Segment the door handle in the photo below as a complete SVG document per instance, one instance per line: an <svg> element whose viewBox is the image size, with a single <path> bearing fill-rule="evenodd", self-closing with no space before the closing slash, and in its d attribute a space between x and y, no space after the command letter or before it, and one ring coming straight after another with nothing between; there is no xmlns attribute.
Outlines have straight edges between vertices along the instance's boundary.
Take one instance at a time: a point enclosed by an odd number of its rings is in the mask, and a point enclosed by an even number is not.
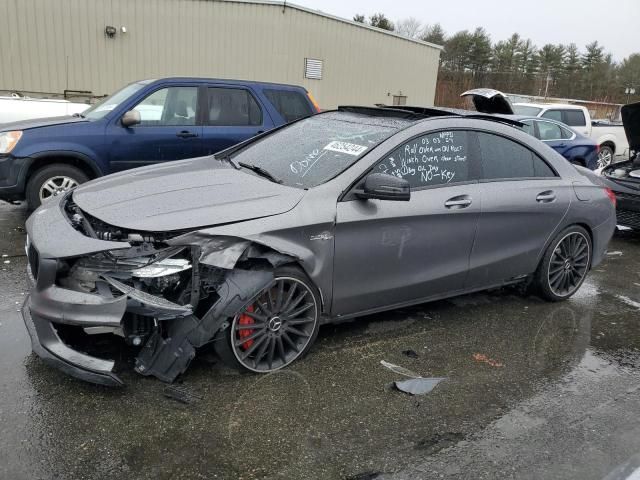
<svg viewBox="0 0 640 480"><path fill-rule="evenodd" d="M472 200L470 196L466 195L462 195L460 196L452 197L444 203L444 206L449 209L460 209L468 207L472 204Z"/></svg>
<svg viewBox="0 0 640 480"><path fill-rule="evenodd" d="M176 136L182 138L191 138L199 136L195 133L185 130L184 130L177 133Z"/></svg>
<svg viewBox="0 0 640 480"><path fill-rule="evenodd" d="M556 196L554 192L552 191L545 191L537 195L536 200L537 202L542 203L550 203L556 200Z"/></svg>

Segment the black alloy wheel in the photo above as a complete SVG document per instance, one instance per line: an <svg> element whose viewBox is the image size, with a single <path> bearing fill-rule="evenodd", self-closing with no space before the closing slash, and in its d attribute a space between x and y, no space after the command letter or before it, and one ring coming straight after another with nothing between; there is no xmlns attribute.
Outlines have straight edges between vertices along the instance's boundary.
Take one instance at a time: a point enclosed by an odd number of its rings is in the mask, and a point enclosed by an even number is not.
<svg viewBox="0 0 640 480"><path fill-rule="evenodd" d="M283 368L304 355L311 346L316 337L319 325L320 307L319 296L304 275L291 268L292 272L277 274L272 283L258 294L253 301L234 317L228 329L229 333L226 337L226 342L233 355L232 362L245 369L260 373L267 373ZM220 356L229 364L229 355L219 352Z"/></svg>
<svg viewBox="0 0 640 480"><path fill-rule="evenodd" d="M560 233L549 246L538 271L537 282L543 296L548 299L554 301L566 299L575 293L583 282L589 270L591 262L592 245L588 234L581 226L573 226Z"/></svg>

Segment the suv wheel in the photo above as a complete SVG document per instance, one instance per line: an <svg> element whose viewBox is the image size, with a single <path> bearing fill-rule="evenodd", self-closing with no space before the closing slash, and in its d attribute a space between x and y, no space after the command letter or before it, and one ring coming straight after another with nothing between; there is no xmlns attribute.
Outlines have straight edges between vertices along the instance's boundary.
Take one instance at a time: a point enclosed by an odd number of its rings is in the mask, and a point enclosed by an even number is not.
<svg viewBox="0 0 640 480"><path fill-rule="evenodd" d="M67 191L76 186L89 180L88 176L82 171L74 166L63 164L53 164L42 168L36 171L30 178L27 183L25 195L29 209L34 210L43 203L52 198Z"/></svg>

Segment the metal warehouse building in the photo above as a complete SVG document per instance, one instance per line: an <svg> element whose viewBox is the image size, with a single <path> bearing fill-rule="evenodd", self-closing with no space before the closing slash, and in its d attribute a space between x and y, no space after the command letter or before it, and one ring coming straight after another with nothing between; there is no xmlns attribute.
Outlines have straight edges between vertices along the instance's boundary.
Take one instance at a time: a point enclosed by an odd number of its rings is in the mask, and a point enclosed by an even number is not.
<svg viewBox="0 0 640 480"><path fill-rule="evenodd" d="M311 91L323 108L332 108L339 104L407 103L417 105L433 105L441 47L423 42L284 2L267 1L215 0L2 0L0 7L0 90L21 92L33 96L72 94L79 91L94 96L108 95L125 84L135 80L168 76L194 76L256 80L299 84Z"/></svg>

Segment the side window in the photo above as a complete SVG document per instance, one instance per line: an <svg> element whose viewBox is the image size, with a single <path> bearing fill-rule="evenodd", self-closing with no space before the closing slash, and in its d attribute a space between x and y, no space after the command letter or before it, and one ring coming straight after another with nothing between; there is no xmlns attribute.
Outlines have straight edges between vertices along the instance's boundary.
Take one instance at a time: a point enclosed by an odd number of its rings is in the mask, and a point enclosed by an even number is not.
<svg viewBox="0 0 640 480"><path fill-rule="evenodd" d="M554 123L542 121L538 121L538 126L539 136L540 140L556 140L560 139L562 134L560 126Z"/></svg>
<svg viewBox="0 0 640 480"><path fill-rule="evenodd" d="M579 110L566 110L563 112L564 116L563 123L564 123L570 126L586 126L586 119L583 111Z"/></svg>
<svg viewBox="0 0 640 480"><path fill-rule="evenodd" d="M567 128L561 127L560 126L561 134L561 138L564 139L570 139L574 136L574 132Z"/></svg>
<svg viewBox="0 0 640 480"><path fill-rule="evenodd" d="M171 87L158 90L148 96L133 108L140 113L142 126L187 126L196 124L196 114L198 90L197 87Z"/></svg>
<svg viewBox="0 0 640 480"><path fill-rule="evenodd" d="M288 123L313 114L311 108L305 97L298 91L266 89L263 92L269 101L285 120Z"/></svg>
<svg viewBox="0 0 640 480"><path fill-rule="evenodd" d="M524 121L523 124L522 130L526 133L530 135L535 137L535 130L534 125L532 121Z"/></svg>
<svg viewBox="0 0 640 480"><path fill-rule="evenodd" d="M390 174L408 180L411 187L416 188L469 181L474 179L470 165L468 152L469 132L458 130L434 132L412 139L395 150L375 166L373 172Z"/></svg>
<svg viewBox="0 0 640 480"><path fill-rule="evenodd" d="M562 122L563 121L562 116L562 111L558 110L549 110L545 112L544 112L541 117L550 119Z"/></svg>
<svg viewBox="0 0 640 480"><path fill-rule="evenodd" d="M478 143L482 159L483 179L487 180L541 177L555 177L553 170L539 157L529 149L507 138L489 133L477 132Z"/></svg>
<svg viewBox="0 0 640 480"><path fill-rule="evenodd" d="M257 102L248 90L241 88L212 87L208 89L208 125L213 126L258 126L262 124L262 112Z"/></svg>

